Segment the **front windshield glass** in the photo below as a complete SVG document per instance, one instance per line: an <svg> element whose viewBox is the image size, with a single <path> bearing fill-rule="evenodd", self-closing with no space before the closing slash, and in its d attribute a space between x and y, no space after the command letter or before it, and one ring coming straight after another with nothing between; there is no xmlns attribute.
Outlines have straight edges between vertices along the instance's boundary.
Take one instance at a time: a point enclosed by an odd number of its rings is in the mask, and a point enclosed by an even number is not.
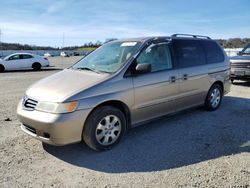
<svg viewBox="0 0 250 188"><path fill-rule="evenodd" d="M74 65L72 67L73 69L94 70L92 71L102 72L113 73L117 72L128 59L137 51L141 44L140 42L131 41L127 41L125 42L112 42L105 44L84 58Z"/></svg>
<svg viewBox="0 0 250 188"><path fill-rule="evenodd" d="M250 46L246 47L244 50L243 48L243 53L248 54L250 54Z"/></svg>

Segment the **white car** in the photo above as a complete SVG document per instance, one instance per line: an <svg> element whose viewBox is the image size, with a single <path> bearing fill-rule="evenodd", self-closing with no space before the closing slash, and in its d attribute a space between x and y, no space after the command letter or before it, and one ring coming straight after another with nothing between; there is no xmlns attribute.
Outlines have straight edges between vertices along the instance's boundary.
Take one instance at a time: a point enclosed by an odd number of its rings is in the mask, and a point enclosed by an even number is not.
<svg viewBox="0 0 250 188"><path fill-rule="evenodd" d="M44 55L44 57L53 57L53 55L52 55L48 52L47 51Z"/></svg>
<svg viewBox="0 0 250 188"><path fill-rule="evenodd" d="M66 52L62 52L61 51L60 56L65 57L69 57L69 54Z"/></svg>
<svg viewBox="0 0 250 188"><path fill-rule="evenodd" d="M42 66L43 67L47 67L49 66L49 62L47 58L42 57L38 55L27 53L16 53L3 58L5 59L0 59L0 72L2 72L6 70L13 70L26 69L31 68L35 70L40 70Z"/></svg>

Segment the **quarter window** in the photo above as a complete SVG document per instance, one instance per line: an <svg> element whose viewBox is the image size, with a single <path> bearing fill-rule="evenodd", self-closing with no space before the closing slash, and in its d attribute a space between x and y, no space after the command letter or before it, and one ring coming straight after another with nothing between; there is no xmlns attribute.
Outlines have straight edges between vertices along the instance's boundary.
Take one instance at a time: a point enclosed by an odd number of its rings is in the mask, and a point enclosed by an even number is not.
<svg viewBox="0 0 250 188"><path fill-rule="evenodd" d="M183 40L174 40L173 43L175 54L178 64L179 67L182 68L188 67L201 65L205 64L205 58L204 53L198 41L194 40L185 40L181 39Z"/></svg>
<svg viewBox="0 0 250 188"><path fill-rule="evenodd" d="M172 66L171 55L169 47L167 43L161 43L157 44L152 44L142 51L142 53L138 56L137 60L137 64L141 64L146 63L151 64L151 72L154 72L163 70L172 69Z"/></svg>
<svg viewBox="0 0 250 188"><path fill-rule="evenodd" d="M224 55L222 51L216 42L212 41L200 41L201 44L203 48L205 53L206 61L208 64L213 63L223 62L224 60Z"/></svg>

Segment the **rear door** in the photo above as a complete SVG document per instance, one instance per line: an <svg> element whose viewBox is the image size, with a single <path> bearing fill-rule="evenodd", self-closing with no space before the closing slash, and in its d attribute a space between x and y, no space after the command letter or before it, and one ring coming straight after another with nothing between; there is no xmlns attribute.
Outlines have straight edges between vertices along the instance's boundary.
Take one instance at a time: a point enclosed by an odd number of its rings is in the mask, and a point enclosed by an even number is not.
<svg viewBox="0 0 250 188"><path fill-rule="evenodd" d="M179 87L176 106L178 110L180 110L201 104L203 104L206 96L209 85L208 69L207 69L204 51L201 46L198 40L186 39L174 39L173 42L174 53L178 68L178 79Z"/></svg>
<svg viewBox="0 0 250 188"><path fill-rule="evenodd" d="M23 63L26 69L27 68L31 68L33 63L35 62L34 57L28 54L23 54L22 57Z"/></svg>
<svg viewBox="0 0 250 188"><path fill-rule="evenodd" d="M141 64L146 63L151 64L152 69L150 73L147 73L133 76L134 94L134 103L132 115L132 122L136 123L170 113L175 111L174 98L177 93L178 89L178 83L176 82L177 72L174 68L170 50L168 42L160 42L155 44L153 43L151 44L140 53L136 60L136 64Z"/></svg>

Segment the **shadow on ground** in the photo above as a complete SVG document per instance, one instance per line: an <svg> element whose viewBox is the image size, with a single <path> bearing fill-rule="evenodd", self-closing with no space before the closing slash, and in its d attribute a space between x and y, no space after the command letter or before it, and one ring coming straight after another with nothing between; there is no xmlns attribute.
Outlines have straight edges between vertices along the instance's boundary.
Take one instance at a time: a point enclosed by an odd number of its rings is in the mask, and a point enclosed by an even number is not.
<svg viewBox="0 0 250 188"><path fill-rule="evenodd" d="M248 81L239 81L235 80L233 83L233 85L242 86L250 87L250 80Z"/></svg>
<svg viewBox="0 0 250 188"><path fill-rule="evenodd" d="M123 140L112 150L104 152L96 152L89 149L82 144L76 144L60 147L51 146L44 144L43 146L46 151L52 155L68 163L81 167L103 172L114 173L158 171L185 166L220 157L243 152L250 152L250 99L231 97L225 97L221 107L215 112L208 112L200 108L190 110L180 113L168 118L164 118L130 130Z"/></svg>

